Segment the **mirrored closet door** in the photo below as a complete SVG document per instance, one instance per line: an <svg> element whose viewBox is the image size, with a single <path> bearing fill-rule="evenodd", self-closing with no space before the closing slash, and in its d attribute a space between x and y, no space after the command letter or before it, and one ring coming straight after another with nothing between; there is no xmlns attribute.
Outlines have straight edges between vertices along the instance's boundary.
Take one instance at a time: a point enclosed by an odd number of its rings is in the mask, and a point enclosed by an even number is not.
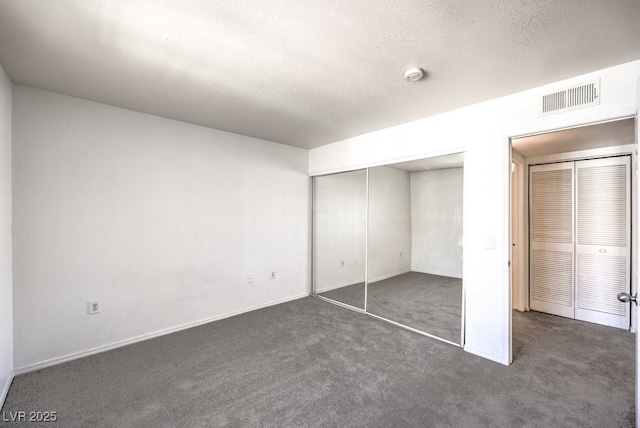
<svg viewBox="0 0 640 428"><path fill-rule="evenodd" d="M366 204L367 170L353 171L323 176L315 177L313 193L313 276L314 294L355 308L365 310L366 216Z"/></svg>
<svg viewBox="0 0 640 428"><path fill-rule="evenodd" d="M369 169L369 205L368 288L367 310L372 314L456 344L461 344L462 308L462 252L463 154L456 154L373 168Z"/></svg>
<svg viewBox="0 0 640 428"><path fill-rule="evenodd" d="M461 153L393 164L340 174L315 177L314 216L314 294L364 310L371 315L454 344L462 345L463 308L462 266L463 172L464 155ZM365 246L364 263L351 264L345 252L354 250L353 243L360 249ZM355 266L366 267L366 273L361 269L348 280L340 277L340 271ZM365 197L348 193L356 190L355 181L364 189ZM339 232L342 223L358 225L348 232ZM364 214L364 226L359 221L349 220ZM364 239L359 235L366 232Z"/></svg>

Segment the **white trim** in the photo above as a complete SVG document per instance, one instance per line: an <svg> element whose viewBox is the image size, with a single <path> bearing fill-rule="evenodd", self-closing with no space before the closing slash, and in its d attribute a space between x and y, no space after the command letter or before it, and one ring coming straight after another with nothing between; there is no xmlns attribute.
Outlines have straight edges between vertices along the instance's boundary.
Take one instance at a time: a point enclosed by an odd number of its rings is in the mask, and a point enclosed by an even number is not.
<svg viewBox="0 0 640 428"><path fill-rule="evenodd" d="M638 269L637 259L634 255L638 247L638 189L636 185L638 162L638 149L637 140L638 136L636 130L636 141L632 144L633 148L631 155L631 174L630 178L631 192L631 255L630 259L631 267L631 294L636 295L638 291L637 273ZM631 305L631 321L630 332L635 334L637 330L637 318L635 312L638 308L637 305ZM636 118L635 126L638 127L638 118Z"/></svg>
<svg viewBox="0 0 640 428"><path fill-rule="evenodd" d="M463 153L467 151L467 147L456 147L456 148L423 153L415 155L398 157L389 159L360 163L359 164L316 171L308 172L311 177L334 174L338 173L358 170L375 167L392 165L393 164L425 159L442 156Z"/></svg>
<svg viewBox="0 0 640 428"><path fill-rule="evenodd" d="M504 206L507 208L506 215L503 220L504 239L503 244L505 249L502 257L503 263L506 258L506 266L503 265L503 283L507 284L506 293L502 300L506 308L506 320L504 309L502 313L503 338L506 334L506 347L502 353L506 359L506 365L510 365L513 361L512 328L512 304L513 300L512 289L512 245L513 241L512 232L512 174L512 149L511 144L507 143L503 150L505 168L504 173L504 183L505 183L503 196Z"/></svg>
<svg viewBox="0 0 640 428"><path fill-rule="evenodd" d="M630 106L610 111L605 114L596 114L592 116L579 119L573 118L547 122L543 125L539 124L525 128L508 129L505 133L510 139L515 139L566 130L584 127L585 126L601 124L633 118L636 116L636 106Z"/></svg>
<svg viewBox="0 0 640 428"><path fill-rule="evenodd" d="M340 288L346 287L359 284L364 284L364 278L362 281L350 282L340 283L336 285L331 285L321 289L322 290L314 290L312 294L315 295L322 293L323 293L334 290Z"/></svg>
<svg viewBox="0 0 640 428"><path fill-rule="evenodd" d="M636 332L635 361L635 368L634 372L635 382L635 418L636 426L640 426L640 337ZM638 77L636 87L636 107L634 111L635 117L636 134L635 149L634 154L637 154L640 135L640 77ZM632 275L635 279L639 263L638 240L636 239L635 244L632 248L632 256L636 264L632 264ZM638 186L639 182L637 169L632 179L632 192L638 195ZM635 315L635 321L636 330L638 327L640 313L636 306L634 313L632 309L632 316ZM639 199L636 196L635 203L632 207L632 212L637 211ZM634 191L634 184L636 187ZM632 215L637 216L637 214Z"/></svg>
<svg viewBox="0 0 640 428"><path fill-rule="evenodd" d="M458 275L452 274L449 272L436 272L432 271L416 270L412 269L409 271L420 273L432 275L458 279L463 279L464 275Z"/></svg>
<svg viewBox="0 0 640 428"><path fill-rule="evenodd" d="M9 390L10 387L15 376L16 374L14 369L10 373L5 385L4 385L2 390L0 394L0 409L2 408L6 400Z"/></svg>
<svg viewBox="0 0 640 428"><path fill-rule="evenodd" d="M368 279L367 284L371 284L380 281L391 278L397 276L412 272L412 270L410 269L405 269L407 270L403 270L388 274L382 275L372 279Z"/></svg>
<svg viewBox="0 0 640 428"><path fill-rule="evenodd" d="M503 365L508 366L510 365L509 362L488 354L476 350L471 347L465 345L464 350L464 351L472 354L489 360Z"/></svg>
<svg viewBox="0 0 640 428"><path fill-rule="evenodd" d="M364 309L353 306L349 304L345 303L319 295L315 294L311 296L313 297L323 301L348 309L359 313L365 313Z"/></svg>
<svg viewBox="0 0 640 428"><path fill-rule="evenodd" d="M401 328L436 340L458 347L462 347L462 345L426 332L406 325L383 317L366 311L366 315L371 317L391 324Z"/></svg>
<svg viewBox="0 0 640 428"><path fill-rule="evenodd" d="M516 166L511 175L511 237L512 243L516 245L511 245L511 283L510 287L512 294L512 308L521 311L528 311L528 305L526 263L528 259L526 256L526 251L523 245L525 241L524 237L524 233L526 229L526 205L524 202L524 196L526 193L524 189L526 167L524 158L516 152L512 150L512 155L511 160ZM517 222L518 227L513 229L514 222ZM516 201L513 200L514 190L516 193ZM514 207L516 207L516 215L514 215ZM516 271L513 267L517 267Z"/></svg>
<svg viewBox="0 0 640 428"><path fill-rule="evenodd" d="M221 315L216 316L166 329L146 334L100 346L35 363L15 368L14 374L19 375L64 363L92 355L108 351L136 343L188 329L216 321L260 309L310 296L307 293L295 295L287 298L277 300L264 304Z"/></svg>
<svg viewBox="0 0 640 428"><path fill-rule="evenodd" d="M315 280L316 276L315 268L316 264L315 259L316 255L315 246L316 224L315 219L315 205L316 181L314 177L310 177L310 210L309 214L310 222L310 234L309 238L310 264L309 268L310 272L310 295L314 295L316 285Z"/></svg>
<svg viewBox="0 0 640 428"><path fill-rule="evenodd" d="M635 149L635 144L628 144L626 145L611 146L601 148L582 150L571 152L566 152L555 154L538 156L534 157L526 158L527 166L547 163L555 163L563 161L573 161L598 158L632 154Z"/></svg>
<svg viewBox="0 0 640 428"><path fill-rule="evenodd" d="M367 311L368 299L369 270L369 228L370 190L369 186L370 184L370 171L367 167L365 178L365 240L364 244L365 254L364 287L364 296L363 309L365 313Z"/></svg>
<svg viewBox="0 0 640 428"><path fill-rule="evenodd" d="M466 329L466 287L465 285L466 281L463 273L462 282L462 291L461 314L461 318L460 333L461 331L460 340L460 347L465 351ZM463 256L464 258L464 251Z"/></svg>
<svg viewBox="0 0 640 428"><path fill-rule="evenodd" d="M514 150L513 149L511 153L512 159L512 161L515 161L516 163L525 164L525 158L519 153ZM511 144L511 138L509 138L509 144Z"/></svg>

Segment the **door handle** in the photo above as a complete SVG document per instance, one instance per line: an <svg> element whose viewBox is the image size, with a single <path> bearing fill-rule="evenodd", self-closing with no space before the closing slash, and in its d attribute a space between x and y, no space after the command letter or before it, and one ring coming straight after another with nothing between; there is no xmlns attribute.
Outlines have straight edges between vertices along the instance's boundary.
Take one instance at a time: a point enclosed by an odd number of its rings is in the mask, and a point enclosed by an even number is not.
<svg viewBox="0 0 640 428"><path fill-rule="evenodd" d="M637 302L636 295L631 295L625 292L622 292L617 295L618 300L624 303L634 302L637 306Z"/></svg>

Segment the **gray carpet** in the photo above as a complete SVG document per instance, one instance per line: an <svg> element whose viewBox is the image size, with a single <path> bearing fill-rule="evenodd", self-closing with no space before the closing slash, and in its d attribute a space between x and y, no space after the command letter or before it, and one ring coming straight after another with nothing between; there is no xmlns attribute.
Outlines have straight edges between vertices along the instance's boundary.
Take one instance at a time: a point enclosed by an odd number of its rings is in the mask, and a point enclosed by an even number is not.
<svg viewBox="0 0 640 428"><path fill-rule="evenodd" d="M318 293L319 295L360 309L364 309L365 293L365 282L360 283L338 288L322 293Z"/></svg>
<svg viewBox="0 0 640 428"><path fill-rule="evenodd" d="M462 283L461 279L447 277L415 272L410 272L380 281L368 284L368 293L367 312L371 313L447 340L456 343L461 343ZM360 308L364 307L364 283L360 283L319 294L325 297Z"/></svg>
<svg viewBox="0 0 640 428"><path fill-rule="evenodd" d="M634 335L621 330L535 313L514 313L514 342L517 359L509 368L466 353L461 349L399 328L367 316L309 297L242 315L16 377L10 389L3 411L34 410L58 412L59 422L41 426L88 427L172 427L223 426L246 427L428 427L449 426L631 427L634 419Z"/></svg>
<svg viewBox="0 0 640 428"><path fill-rule="evenodd" d="M462 284L462 279L452 278L415 272L411 272L384 280L368 284L368 294L367 311L369 312L456 343L461 343Z"/></svg>

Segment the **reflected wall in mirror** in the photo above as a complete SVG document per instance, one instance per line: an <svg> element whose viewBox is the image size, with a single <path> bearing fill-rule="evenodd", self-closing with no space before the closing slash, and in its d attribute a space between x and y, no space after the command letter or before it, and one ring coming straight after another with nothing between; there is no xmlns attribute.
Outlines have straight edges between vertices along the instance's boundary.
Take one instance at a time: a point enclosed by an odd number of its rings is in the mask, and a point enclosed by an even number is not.
<svg viewBox="0 0 640 428"><path fill-rule="evenodd" d="M360 309L365 307L366 217L367 170L358 170L348 172L316 177L314 179L313 253L314 257L313 272L313 293Z"/></svg>
<svg viewBox="0 0 640 428"><path fill-rule="evenodd" d="M463 191L463 154L450 155L378 167L369 169L369 196L368 275L367 312L458 344L462 344L462 213Z"/></svg>

